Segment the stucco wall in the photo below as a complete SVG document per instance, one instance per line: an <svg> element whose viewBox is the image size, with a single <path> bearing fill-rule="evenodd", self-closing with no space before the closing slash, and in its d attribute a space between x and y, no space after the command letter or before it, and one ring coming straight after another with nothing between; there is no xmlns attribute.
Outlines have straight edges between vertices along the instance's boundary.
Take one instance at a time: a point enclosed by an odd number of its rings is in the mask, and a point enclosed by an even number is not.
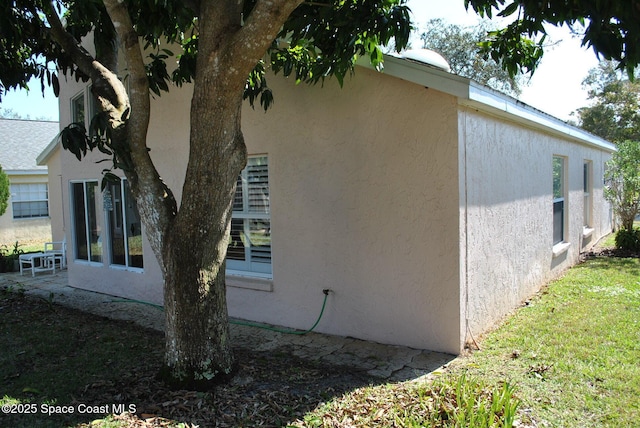
<svg viewBox="0 0 640 428"><path fill-rule="evenodd" d="M482 332L551 279L576 262L580 254L610 230L610 213L602 198L602 175L608 154L536 129L458 105L456 97L362 68L341 90L334 80L313 88L271 75L269 82L275 93L275 105L268 113L245 106L242 124L249 154L268 156L270 193L273 280L228 277L229 313L234 317L304 329L312 325L320 312L324 289L332 290L317 331L456 353L470 336ZM148 145L159 172L179 201L188 154L190 90L188 86L153 100ZM101 265L75 261L70 248L69 283L73 286L161 304L162 280L157 260L144 240L144 273L109 267L107 257ZM64 229L68 243L72 241L69 182L82 179L101 180L100 154L92 154L82 163L65 151L58 155L63 221L54 221L54 236ZM557 256L552 252L552 156L566 156L568 174L567 231L568 249ZM583 160L593 162L593 231L588 238L583 237ZM71 80L62 86L60 120L63 125L70 121L69 99L86 88Z"/></svg>
<svg viewBox="0 0 640 428"><path fill-rule="evenodd" d="M60 146L52 152L47 162L48 170L49 206L51 226L52 240L58 242L62 241L66 238L67 225L64 215L68 212L69 208L63 204L62 195L63 177L61 167L61 156L63 156L63 151Z"/></svg>
<svg viewBox="0 0 640 428"><path fill-rule="evenodd" d="M13 219L12 199L10 195L7 208L4 214L0 218L0 245L13 245L17 240L20 244L29 243L42 243L51 240L51 223L49 217L43 218L23 218ZM47 183L47 177L46 172L42 174L29 174L9 175L10 184ZM51 212L51 205L48 210Z"/></svg>
<svg viewBox="0 0 640 428"><path fill-rule="evenodd" d="M74 259L72 215L69 197L71 182L81 180L92 180L100 182L103 169L109 166L107 162L97 163L106 157L97 151L91 152L80 162L68 151L58 150L58 159L52 157L50 164L57 164L59 159L60 182L59 186L62 191L61 208L63 215L61 221L55 222L56 228L54 236L60 236L58 228L62 227L68 244L68 271L69 285L76 287L134 299L138 299L155 303L162 303L162 280L159 266L143 232L143 244L144 272L109 265L109 258L105 253L102 263L88 262ZM62 128L71 122L71 99L83 92L89 97L89 89L81 82L69 80L61 85L60 102L60 123ZM101 215L100 220L104 225L104 209L100 200L98 211ZM171 118L163 117L164 123L171 123ZM156 131L155 136L162 134L162 131ZM85 111L90 111L86 102ZM168 126L168 130L173 128Z"/></svg>
<svg viewBox="0 0 640 428"><path fill-rule="evenodd" d="M230 316L298 328L309 328L319 315L325 287L331 289L326 311L316 331L457 353L460 349L458 232L457 107L454 97L360 68L354 79L347 82L342 90L332 81L310 88L276 76L269 79L275 95L275 105L268 113L245 106L243 113L243 128L249 153L268 155L271 207L273 281L258 283L260 291L241 278L231 278L228 297ZM149 141L152 156L163 178L180 198L188 147L189 91L177 90L153 100ZM144 245L144 274L72 261L68 264L70 285L153 302L162 301L162 282L159 269L148 245ZM95 164L95 155L81 163L67 153L61 154L66 225L70 225L68 180L99 177L103 164ZM68 99L82 88L69 81L60 98ZM61 104L61 124L69 122L69 105ZM71 227L67 226L67 240L71 242Z"/></svg>
<svg viewBox="0 0 640 428"><path fill-rule="evenodd" d="M317 331L451 352L459 352L458 285L457 165L456 104L453 97L359 68L356 77L340 89L335 82L326 82L324 87L293 86L292 82L272 77L268 82L274 86L275 107L266 114L245 108L243 122L249 153L268 153L272 209L273 267L273 292L259 292L232 287L228 291L231 315L301 328L310 328L318 315L322 301L322 288L332 289L327 309Z"/></svg>
<svg viewBox="0 0 640 428"><path fill-rule="evenodd" d="M519 125L469 109L463 109L459 120L461 140L461 170L466 163L466 174L461 184L461 241L466 242L466 252L461 259L462 284L462 317L468 319L470 330L461 332L463 336L467 333L476 334L485 330L531 295L541 286L578 261L580 253L588 249L611 230L610 209L603 199L602 178L605 161L610 157L606 152ZM552 209L553 169L552 160L554 155L566 157L568 192L566 241L570 244L564 253L553 256L553 224ZM583 237L583 164L586 159L592 162L593 180L593 231L589 237Z"/></svg>

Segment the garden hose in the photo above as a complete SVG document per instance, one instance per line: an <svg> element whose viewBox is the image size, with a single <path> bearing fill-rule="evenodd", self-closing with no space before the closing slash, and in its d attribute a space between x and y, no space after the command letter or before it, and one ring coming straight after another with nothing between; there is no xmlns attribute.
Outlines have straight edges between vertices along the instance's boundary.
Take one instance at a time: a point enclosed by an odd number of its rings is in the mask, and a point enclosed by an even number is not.
<svg viewBox="0 0 640 428"><path fill-rule="evenodd" d="M328 289L322 290L324 297L320 313L312 327L306 330L299 330L283 329L259 323L230 319L229 323L237 325L259 328L284 334L299 335L303 335L313 331L319 323L323 315L330 290ZM119 299L115 300L111 300L104 303L137 303L154 307L160 310L164 310L164 306L144 301L132 299Z"/></svg>

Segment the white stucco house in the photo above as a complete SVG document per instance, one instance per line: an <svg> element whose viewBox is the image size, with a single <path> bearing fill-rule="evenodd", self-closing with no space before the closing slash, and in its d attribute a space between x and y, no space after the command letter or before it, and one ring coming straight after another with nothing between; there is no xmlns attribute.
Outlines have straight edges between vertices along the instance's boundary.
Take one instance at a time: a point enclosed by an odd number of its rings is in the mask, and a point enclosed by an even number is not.
<svg viewBox="0 0 640 428"><path fill-rule="evenodd" d="M457 354L473 336L480 334L565 269L579 261L579 255L611 230L611 212L602 195L604 166L615 146L502 94L433 66L405 58L387 57L383 74L361 65L341 89L335 81L325 82L324 87L300 85L279 76L269 78L276 102L268 113L245 106L242 123L250 157L248 166L239 178L227 275L230 316L294 328L308 328L318 316L325 289L331 289L325 313L315 331ZM71 286L162 304L161 271L148 245L125 181L100 193L101 169L99 152L80 162L54 145L39 156L54 176L61 175L59 186L50 185L51 192L61 203L52 220L54 240L68 240L68 280ZM159 172L179 200L187 161L190 88L185 86L153 100L148 142ZM91 105L87 86L69 80L61 85L60 106L61 127L75 120L87 120Z"/></svg>
<svg viewBox="0 0 640 428"><path fill-rule="evenodd" d="M56 137L59 132L59 122L0 118L0 165L9 178L10 184L10 197L7 210L0 218L0 244L8 245L16 242L20 243L38 241L43 243L51 239L51 232L47 166L37 164L36 158Z"/></svg>

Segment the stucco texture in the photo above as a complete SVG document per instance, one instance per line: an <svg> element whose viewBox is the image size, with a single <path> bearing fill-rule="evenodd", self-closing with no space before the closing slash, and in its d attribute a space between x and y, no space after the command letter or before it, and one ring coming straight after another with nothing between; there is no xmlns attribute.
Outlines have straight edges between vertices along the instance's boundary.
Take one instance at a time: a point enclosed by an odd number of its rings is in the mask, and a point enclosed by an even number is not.
<svg viewBox="0 0 640 428"><path fill-rule="evenodd" d="M456 98L361 68L356 77L346 82L342 89L331 80L322 87L296 86L293 81L276 76L268 81L275 91L275 105L268 113L246 106L243 112L243 128L249 154L267 154L269 163L273 277L265 291L257 291L241 278L229 278L241 287L227 287L230 316L299 328L309 328L318 316L324 295L322 289L331 289L324 315L316 331L450 352L459 351L458 226ZM161 175L179 199L187 160L189 109L189 90L175 91L153 101L149 147ZM69 279L72 286L157 302L162 301L162 278L151 249L144 244L144 274L87 263L69 263ZM81 164L67 153L62 154L64 206L68 207L68 184L71 179L100 179L95 154ZM83 88L70 84L60 98L69 99ZM69 106L61 106L61 123L70 120ZM68 212L64 223L72 224Z"/></svg>
<svg viewBox="0 0 640 428"><path fill-rule="evenodd" d="M461 236L466 240L466 251L461 268L466 279L461 284L464 299L461 303L464 318L468 319L468 329L465 334L477 334L485 330L531 295L543 284L556 277L564 270L578 261L580 254L594 244L597 239L610 231L611 224L608 206L603 200L602 173L608 154L585 145L567 141L543 132L511 123L467 108L460 115L462 165L466 165L466 171L461 188ZM567 158L566 175L568 187L568 197L565 238L568 248L558 256L553 253L553 155ZM591 226L594 230L590 238L583 237L583 163L590 160L593 170L593 212Z"/></svg>
<svg viewBox="0 0 640 428"><path fill-rule="evenodd" d="M300 85L279 76L268 77L276 102L268 112L244 106L242 124L249 155L268 156L273 275L269 280L228 275L227 299L230 316L301 329L309 328L318 317L326 289L331 289L323 317L315 330L326 333L458 354L466 341L492 325L549 280L577 261L580 253L605 233L610 222L608 207L602 200L602 173L607 153L467 106L456 96L360 67L341 89L334 80L315 86ZM159 173L179 200L188 158L190 86L153 99L148 144ZM157 303L162 303L162 276L146 239L143 246L144 272L110 267L106 256L103 263L74 262L70 248L69 279L71 286ZM552 155L566 156L568 168L567 250L554 257L552 242ZM67 242L72 242L69 189L71 180L100 180L100 156L94 153L81 163L68 153L59 154L63 220L53 226L65 228ZM582 166L585 159L593 162L593 235L583 239ZM463 94L469 83L439 71L438 78L456 87L456 94ZM62 86L60 100L69 100L85 88L72 81ZM70 122L70 103L61 101L60 123Z"/></svg>
<svg viewBox="0 0 640 428"><path fill-rule="evenodd" d="M12 246L16 241L20 244L30 243L43 243L51 239L51 223L49 217L33 218L13 218L13 211L12 200L10 196L8 203L7 209L4 214L0 217L0 245ZM9 175L8 173L10 184L38 184L47 182L47 174L23 174Z"/></svg>
<svg viewBox="0 0 640 428"><path fill-rule="evenodd" d="M280 79L270 79L276 98L275 107L266 114L246 109L243 122L249 153L268 153L272 208L273 293L263 293L235 288L228 290L230 313L235 316L302 328L312 325L319 311L324 287L331 290L327 312L318 327L319 331L391 343L452 352L459 351L457 231L457 166L456 104L453 97L359 68L357 75L340 89L335 82L328 82L322 87L293 86L293 82Z"/></svg>
<svg viewBox="0 0 640 428"><path fill-rule="evenodd" d="M62 195L57 196L61 201L62 217L52 214L53 237L57 240L66 239L68 246L67 263L69 284L75 287L108 294L161 304L163 299L162 277L158 263L146 239L143 239L143 256L144 272L110 265L108 254L103 254L102 262L89 262L75 259L73 221L71 212L70 189L71 183L86 180L101 182L103 169L110 165L106 162L101 162L107 157L97 151L89 152L81 163L69 152L58 147L48 161L48 165L54 165L50 179L55 181L57 171L59 172L58 181L55 185L50 181L51 199L55 198L53 191L61 191ZM60 101L60 122L62 127L71 122L71 99L83 94L85 95L85 111L90 112L89 98L90 90L81 82L68 80L61 86ZM106 216L101 198L98 198L98 223L101 230L105 231ZM171 135L169 131L150 130L150 139L162 134ZM165 123L171 123L170 119L164 116ZM64 233L60 234L60 227L64 228ZM174 175L181 175L177 169ZM119 175L124 176L120 171L116 171ZM167 146L173 141L167 141Z"/></svg>

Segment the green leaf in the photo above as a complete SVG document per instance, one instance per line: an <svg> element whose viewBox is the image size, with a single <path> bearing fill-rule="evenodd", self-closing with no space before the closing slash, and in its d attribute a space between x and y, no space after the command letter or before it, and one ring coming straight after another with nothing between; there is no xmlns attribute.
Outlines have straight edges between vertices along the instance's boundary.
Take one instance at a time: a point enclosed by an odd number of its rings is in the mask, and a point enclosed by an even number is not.
<svg viewBox="0 0 640 428"><path fill-rule="evenodd" d="M104 172L103 177L101 181L101 191L104 191L109 184L115 184L120 183L121 179L120 177L110 172Z"/></svg>
<svg viewBox="0 0 640 428"><path fill-rule="evenodd" d="M75 155L78 160L81 160L83 156L85 156L90 147L89 139L88 139L84 125L80 123L72 123L63 129L59 135L63 148Z"/></svg>
<svg viewBox="0 0 640 428"><path fill-rule="evenodd" d="M52 75L52 88L55 96L58 97L59 97L60 91L60 86L59 81L57 76L57 72Z"/></svg>

